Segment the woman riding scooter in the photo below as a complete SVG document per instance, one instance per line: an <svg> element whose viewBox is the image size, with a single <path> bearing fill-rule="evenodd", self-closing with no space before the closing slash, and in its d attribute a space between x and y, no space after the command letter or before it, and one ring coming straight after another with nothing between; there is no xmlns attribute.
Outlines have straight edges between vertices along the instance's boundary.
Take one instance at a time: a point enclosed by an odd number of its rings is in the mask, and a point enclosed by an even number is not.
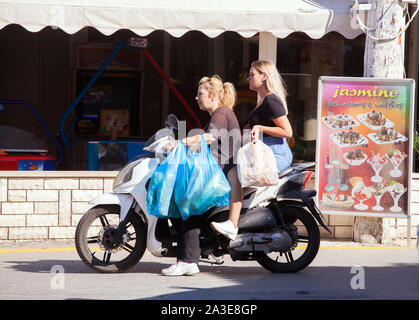
<svg viewBox="0 0 419 320"><path fill-rule="evenodd" d="M276 159L277 169L280 171L290 166L292 162L292 153L287 143L286 138L292 138L292 129L287 116L286 92L283 83L282 79L276 67L271 61L260 60L252 63L248 77L249 84L249 88L257 92L259 97L257 105L248 115L249 125L252 141L258 139L259 135L263 133L263 142L269 146L272 150ZM211 227L233 241L237 234L240 211L230 210L229 219L223 222L212 222Z"/></svg>
<svg viewBox="0 0 419 320"><path fill-rule="evenodd" d="M217 75L210 77L205 77L200 80L196 99L200 109L206 111L210 114L211 118L209 122L204 128L205 133L203 135L204 139L209 145L215 159L218 163L226 176L231 186L230 199L230 214L240 213L242 200L242 189L238 178L236 166L233 163L233 158L241 143L241 136L239 124L237 118L232 110L236 101L236 92L233 84L227 82L223 83L221 78ZM191 275L199 272L198 263L200 255L199 237L202 220L202 215L190 216L186 221L180 220L180 234L178 246L177 260L176 264L162 270L162 274L166 276ZM187 146L192 147L198 145L200 141L200 135L196 135L191 137L185 138L182 142ZM177 142L174 141L167 144L164 148L168 151L172 149ZM228 147L224 146L228 143Z"/></svg>

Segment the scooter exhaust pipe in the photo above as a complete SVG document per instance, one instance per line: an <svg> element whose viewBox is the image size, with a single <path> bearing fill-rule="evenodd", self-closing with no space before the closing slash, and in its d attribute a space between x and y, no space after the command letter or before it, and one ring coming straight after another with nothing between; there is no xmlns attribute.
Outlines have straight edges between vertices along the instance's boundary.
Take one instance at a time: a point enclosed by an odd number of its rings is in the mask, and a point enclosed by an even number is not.
<svg viewBox="0 0 419 320"><path fill-rule="evenodd" d="M279 231L274 233L264 233L252 234L254 233L240 234L234 241L230 241L228 249L234 249L238 251L261 251L265 252L274 251L278 251L282 252L287 250L293 245L293 241L291 237L287 232L283 231Z"/></svg>

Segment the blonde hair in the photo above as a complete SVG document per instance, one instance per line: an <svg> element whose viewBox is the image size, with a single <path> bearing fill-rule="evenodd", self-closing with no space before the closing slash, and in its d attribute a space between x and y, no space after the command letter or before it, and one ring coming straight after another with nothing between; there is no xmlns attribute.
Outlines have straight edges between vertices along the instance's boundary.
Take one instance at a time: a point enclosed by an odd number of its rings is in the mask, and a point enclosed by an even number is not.
<svg viewBox="0 0 419 320"><path fill-rule="evenodd" d="M263 73L267 75L266 86L268 90L276 95L280 100L283 105L286 112L288 115L288 111L286 99L287 94L284 82L279 72L276 67L271 61L267 60L259 60L251 63L251 67L255 68L259 73Z"/></svg>
<svg viewBox="0 0 419 320"><path fill-rule="evenodd" d="M210 77L204 77L199 81L199 85L203 85L208 91L211 95L217 94L219 98L221 105L228 106L231 110L235 106L237 98L236 91L233 84L229 82L224 82L223 84L221 77L217 75L214 75Z"/></svg>

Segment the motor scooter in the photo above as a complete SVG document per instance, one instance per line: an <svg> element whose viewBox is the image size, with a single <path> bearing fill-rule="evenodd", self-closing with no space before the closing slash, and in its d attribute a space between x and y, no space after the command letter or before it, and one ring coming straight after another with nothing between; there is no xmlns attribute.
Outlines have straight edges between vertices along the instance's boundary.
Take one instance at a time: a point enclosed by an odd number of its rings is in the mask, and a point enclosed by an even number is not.
<svg viewBox="0 0 419 320"><path fill-rule="evenodd" d="M230 255L233 261L241 261L256 260L263 268L276 273L286 273L297 272L307 267L316 257L320 243L320 234L318 224L330 232L323 220L323 216L312 199L317 191L304 188L313 172L306 169L315 165L315 162L294 164L279 173L279 183L274 186L243 188L243 203L238 225L239 229L236 240L231 241L212 229L209 224L214 221L220 222L228 219L229 206L211 208L205 213L200 235L201 261L213 264L223 264L223 255ZM75 244L79 256L90 268L99 272L123 272L135 266L142 258L146 248L156 257L176 257L179 232L179 219L160 219L148 213L146 203L146 197L151 178L161 160L152 153L137 156L122 168L114 180L112 193L106 193L91 200L93 207L86 212L78 223L75 234ZM165 123L168 132L175 132L178 127L178 119L173 115L169 115ZM146 148L156 141L156 134L146 142ZM166 139L160 135L157 139Z"/></svg>

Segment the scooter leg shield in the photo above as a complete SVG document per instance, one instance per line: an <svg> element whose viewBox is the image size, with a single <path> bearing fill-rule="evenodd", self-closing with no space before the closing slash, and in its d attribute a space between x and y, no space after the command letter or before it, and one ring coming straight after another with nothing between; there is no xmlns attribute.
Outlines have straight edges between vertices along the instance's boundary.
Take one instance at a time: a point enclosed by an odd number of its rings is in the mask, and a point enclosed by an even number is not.
<svg viewBox="0 0 419 320"><path fill-rule="evenodd" d="M129 194L111 193L105 193L89 201L89 204L96 205L115 204L120 206L120 218L121 222L124 219L128 212L131 207L133 201L133 197Z"/></svg>

